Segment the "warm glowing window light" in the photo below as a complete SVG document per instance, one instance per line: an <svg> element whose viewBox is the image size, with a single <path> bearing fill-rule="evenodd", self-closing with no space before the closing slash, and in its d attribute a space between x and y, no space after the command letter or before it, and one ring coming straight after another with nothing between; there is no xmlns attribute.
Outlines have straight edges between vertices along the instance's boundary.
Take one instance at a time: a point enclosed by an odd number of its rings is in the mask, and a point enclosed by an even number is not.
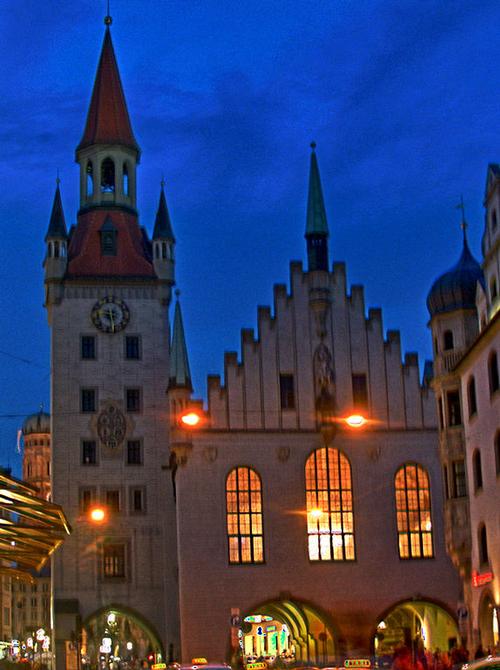
<svg viewBox="0 0 500 670"><path fill-rule="evenodd" d="M367 423L367 419L363 416L361 415L355 414L348 416L345 420L345 422L351 427L355 428L359 428L363 426Z"/></svg>
<svg viewBox="0 0 500 670"><path fill-rule="evenodd" d="M308 546L309 559L313 561L348 560L355 560L352 482L350 465L346 457L337 449L329 448L322 448L314 451L307 460L305 469Z"/></svg>
<svg viewBox="0 0 500 670"><path fill-rule="evenodd" d="M323 512L321 509L317 508L312 508L309 513L311 517L315 519L319 519L322 516Z"/></svg>

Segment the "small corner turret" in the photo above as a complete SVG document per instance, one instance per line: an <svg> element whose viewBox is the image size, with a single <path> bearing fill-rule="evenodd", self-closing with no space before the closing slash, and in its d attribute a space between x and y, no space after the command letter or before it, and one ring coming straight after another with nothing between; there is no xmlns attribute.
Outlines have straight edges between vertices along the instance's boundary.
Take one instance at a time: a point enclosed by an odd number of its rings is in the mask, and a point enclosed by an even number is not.
<svg viewBox="0 0 500 670"><path fill-rule="evenodd" d="M160 196L158 208L156 216L152 240L153 242L153 261L155 272L159 279L166 281L172 285L175 283L175 268L174 251L175 241L168 211L164 189L164 182L162 179Z"/></svg>
<svg viewBox="0 0 500 670"><path fill-rule="evenodd" d="M62 203L59 185L60 181L58 178L49 224L45 238L46 248L46 254L43 264L45 271L45 281L46 283L63 279L67 266L67 253L68 237Z"/></svg>

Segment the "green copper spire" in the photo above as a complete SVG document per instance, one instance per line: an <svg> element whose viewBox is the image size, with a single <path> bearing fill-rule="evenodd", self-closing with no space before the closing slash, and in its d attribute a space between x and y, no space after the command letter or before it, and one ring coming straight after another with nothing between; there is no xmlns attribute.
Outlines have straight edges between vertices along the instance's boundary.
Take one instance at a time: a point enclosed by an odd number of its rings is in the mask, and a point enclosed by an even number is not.
<svg viewBox="0 0 500 670"><path fill-rule="evenodd" d="M311 154L306 229L305 236L307 244L308 266L308 271L328 271L328 238L329 234L318 166L315 150L316 146L315 141L310 144L312 150Z"/></svg>
<svg viewBox="0 0 500 670"><path fill-rule="evenodd" d="M173 332L170 354L170 374L169 389L174 388L186 388L192 391L192 384L186 344L182 317L179 299L179 291L176 291L177 300L175 306Z"/></svg>
<svg viewBox="0 0 500 670"><path fill-rule="evenodd" d="M322 234L328 236L329 233L319 171L315 150L317 144L313 141L310 146L312 150L310 164L309 189L308 198L307 215L306 236L312 234Z"/></svg>
<svg viewBox="0 0 500 670"><path fill-rule="evenodd" d="M67 232L61 197L59 185L60 181L57 177L57 183L49 225L45 238L46 242L49 239L67 239Z"/></svg>

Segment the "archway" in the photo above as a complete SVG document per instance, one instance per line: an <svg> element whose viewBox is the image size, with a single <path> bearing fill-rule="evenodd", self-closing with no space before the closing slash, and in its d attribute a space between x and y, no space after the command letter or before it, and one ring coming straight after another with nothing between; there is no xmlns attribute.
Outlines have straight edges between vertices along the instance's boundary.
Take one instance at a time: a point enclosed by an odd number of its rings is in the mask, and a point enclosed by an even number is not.
<svg viewBox="0 0 500 670"><path fill-rule="evenodd" d="M154 628L142 615L130 608L120 605L112 604L95 612L83 621L82 626L81 658L82 668L87 670L98 668L105 670L118 667L133 668L139 668L144 660L154 660L158 661L165 658L164 650L159 636Z"/></svg>
<svg viewBox="0 0 500 670"><path fill-rule="evenodd" d="M482 595L478 611L478 624L482 646L486 650L492 648L500 643L499 626L499 610L495 605L493 597L490 591L485 591Z"/></svg>
<svg viewBox="0 0 500 670"><path fill-rule="evenodd" d="M261 659L273 661L276 667L295 661L326 665L334 661L337 649L337 635L329 616L311 604L291 599L282 599L263 603L253 608L242 616L242 623L239 635L240 645L245 663Z"/></svg>
<svg viewBox="0 0 500 670"><path fill-rule="evenodd" d="M437 648L447 651L459 638L459 631L455 619L445 607L434 602L423 600L409 600L399 603L383 613L379 620L373 640L373 647L375 655L379 660L379 664L382 668L386 663L390 665L395 649L402 645L407 645L415 654L419 645L434 652Z"/></svg>

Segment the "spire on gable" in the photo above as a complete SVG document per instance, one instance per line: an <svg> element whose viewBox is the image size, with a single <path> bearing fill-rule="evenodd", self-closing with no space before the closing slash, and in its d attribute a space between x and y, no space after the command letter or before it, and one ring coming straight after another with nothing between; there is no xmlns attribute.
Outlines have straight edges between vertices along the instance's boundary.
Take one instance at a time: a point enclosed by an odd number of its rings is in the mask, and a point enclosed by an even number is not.
<svg viewBox="0 0 500 670"><path fill-rule="evenodd" d="M133 133L111 38L110 21L107 21L104 39L85 127L83 136L77 148L77 153L84 148L97 144L120 145L131 148L139 154L140 150Z"/></svg>
<svg viewBox="0 0 500 670"><path fill-rule="evenodd" d="M179 299L179 291L176 291L177 299L175 306L173 331L170 354L170 376L169 389L176 388L185 388L192 392L192 384L186 343Z"/></svg>
<svg viewBox="0 0 500 670"><path fill-rule="evenodd" d="M67 232L64 214L59 185L60 181L58 177L49 224L45 238L45 242L49 239L67 239Z"/></svg>
<svg viewBox="0 0 500 670"><path fill-rule="evenodd" d="M310 145L312 149L310 163L309 185L306 227L305 237L307 242L308 266L308 270L311 271L319 270L328 271L328 239L329 233L317 159L315 149L317 144L313 141Z"/></svg>
<svg viewBox="0 0 500 670"><path fill-rule="evenodd" d="M164 189L165 182L162 178L161 185L161 189L159 203L154 225L153 240L159 240L157 239L175 241L167 205Z"/></svg>

